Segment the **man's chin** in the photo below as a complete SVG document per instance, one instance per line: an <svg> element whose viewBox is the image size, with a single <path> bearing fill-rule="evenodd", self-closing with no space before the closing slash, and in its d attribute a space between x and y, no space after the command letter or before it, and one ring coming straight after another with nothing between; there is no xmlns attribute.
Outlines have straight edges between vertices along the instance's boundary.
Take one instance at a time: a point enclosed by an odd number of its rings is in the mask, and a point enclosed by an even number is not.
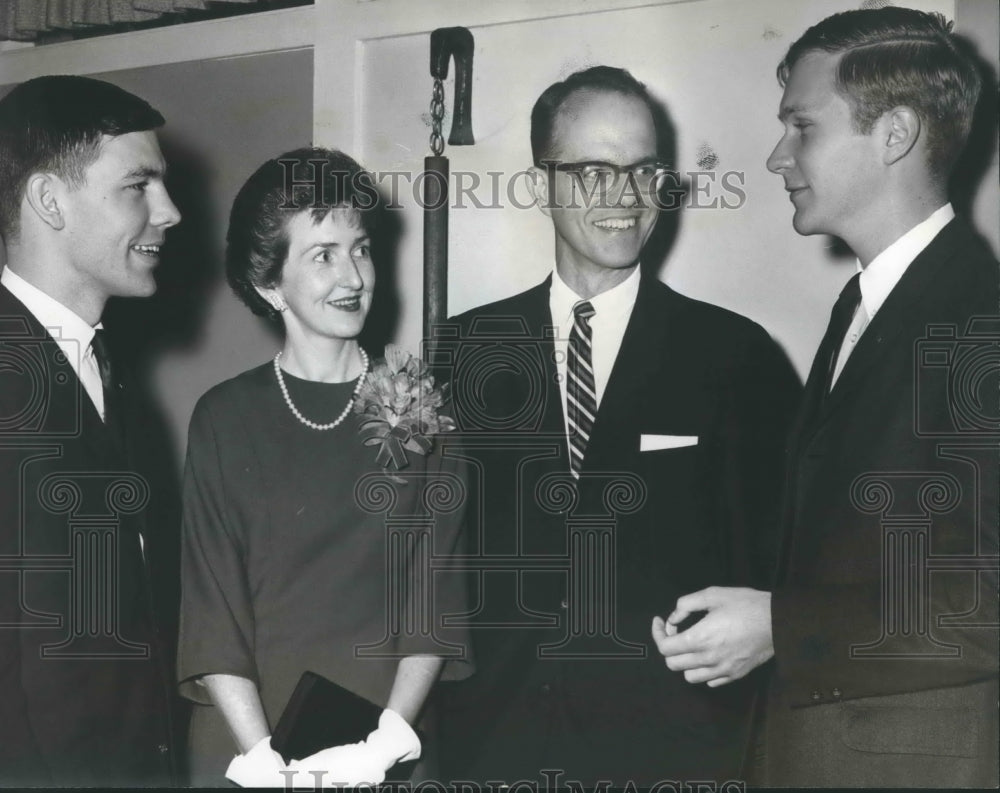
<svg viewBox="0 0 1000 793"><path fill-rule="evenodd" d="M154 278L151 276L147 279L136 280L128 284L126 288L119 290L112 294L113 297L130 298L147 298L152 296L157 292L158 286Z"/></svg>
<svg viewBox="0 0 1000 793"><path fill-rule="evenodd" d="M625 270L633 267L639 263L639 256L637 254L633 256L608 258L596 261L602 269L615 270Z"/></svg>
<svg viewBox="0 0 1000 793"><path fill-rule="evenodd" d="M824 233L808 221L808 219L803 217L797 212L793 217L792 224L794 229L799 235L808 236Z"/></svg>

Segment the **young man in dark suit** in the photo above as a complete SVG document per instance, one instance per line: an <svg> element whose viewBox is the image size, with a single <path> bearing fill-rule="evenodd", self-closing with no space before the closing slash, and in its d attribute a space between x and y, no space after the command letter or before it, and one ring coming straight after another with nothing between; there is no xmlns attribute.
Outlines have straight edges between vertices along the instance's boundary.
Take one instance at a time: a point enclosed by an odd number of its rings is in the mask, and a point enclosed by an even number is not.
<svg viewBox="0 0 1000 793"><path fill-rule="evenodd" d="M477 519L468 529L474 610L471 621L476 672L467 682L442 685L442 778L449 780L532 780L555 787L573 781L649 785L661 780L732 779L738 775L754 681L729 691L694 689L666 673L648 634L651 617L678 594L719 577L732 583L766 580L775 546L765 532L777 513L781 453L799 385L781 352L761 328L736 314L680 295L640 268L640 258L662 206L664 138L645 87L624 70L601 66L579 72L545 90L532 112L533 187L538 206L553 222L556 268L544 282L522 294L465 313L437 333L437 354L448 359L462 446L474 472L469 493Z"/></svg>
<svg viewBox="0 0 1000 793"><path fill-rule="evenodd" d="M783 510L783 542L778 576L771 592L716 587L682 597L667 621L654 624L654 634L671 670L683 670L688 681L715 687L737 679L774 655L775 663L767 703L762 784L782 786L995 786L997 782L997 579L998 453L996 434L1000 403L997 375L998 262L947 202L947 181L969 132L981 82L974 63L956 44L943 17L900 8L834 14L807 31L789 50L778 71L784 90L779 115L785 130L767 165L783 178L794 208L793 225L800 234L832 234L846 242L858 257L857 272L840 296L812 367L792 440ZM709 613L696 625L678 633L676 624L694 610Z"/></svg>
<svg viewBox="0 0 1000 793"><path fill-rule="evenodd" d="M147 512L159 494L134 461L143 432L132 400L110 358L101 320L107 298L150 296L156 289L153 274L167 230L181 219L163 184L165 165L154 130L164 122L161 115L141 99L107 83L83 77L54 76L25 81L0 100L0 225L7 259L0 281L0 752L0 785L141 786L176 784L170 707L172 659L164 655L173 638L159 635L150 578L158 572L161 537L148 531Z"/></svg>

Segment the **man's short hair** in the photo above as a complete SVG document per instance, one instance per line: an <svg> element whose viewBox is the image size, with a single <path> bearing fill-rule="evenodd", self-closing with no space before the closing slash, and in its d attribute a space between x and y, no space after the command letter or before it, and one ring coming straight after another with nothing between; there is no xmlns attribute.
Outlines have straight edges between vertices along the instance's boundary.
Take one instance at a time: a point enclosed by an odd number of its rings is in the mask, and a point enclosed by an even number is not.
<svg viewBox="0 0 1000 793"><path fill-rule="evenodd" d="M289 248L288 224L292 218L307 211L316 225L335 209L342 208L358 212L360 225L369 235L373 234L382 206L373 178L354 159L340 151L308 146L287 152L262 164L239 190L230 213L225 260L227 280L234 293L255 313L279 323L280 314L257 292L257 288L268 288L280 283Z"/></svg>
<svg viewBox="0 0 1000 793"><path fill-rule="evenodd" d="M568 98L576 92L585 90L610 92L638 98L646 105L655 121L657 117L657 110L644 84L634 78L627 70L603 65L576 72L564 80L548 87L538 98L531 113L531 139L532 155L535 165L541 166L543 161L551 156L554 145L554 130L559 111Z"/></svg>
<svg viewBox="0 0 1000 793"><path fill-rule="evenodd" d="M907 105L919 114L927 135L928 165L936 175L944 177L949 174L968 137L981 87L981 77L973 59L959 47L951 31L952 26L940 13L927 13L905 8L888 7L875 10L852 10L832 15L810 28L791 46L777 70L779 82L784 86L795 64L809 52L843 53L837 68L836 86L851 106L855 129L867 134L881 115L896 106Z"/></svg>
<svg viewBox="0 0 1000 793"><path fill-rule="evenodd" d="M75 186L82 184L86 170L98 157L102 136L115 136L154 129L164 124L163 116L142 99L110 83L82 76L56 75L35 78L18 85L0 100L0 233L9 238L18 233L20 205L28 179L32 173L51 172Z"/></svg>

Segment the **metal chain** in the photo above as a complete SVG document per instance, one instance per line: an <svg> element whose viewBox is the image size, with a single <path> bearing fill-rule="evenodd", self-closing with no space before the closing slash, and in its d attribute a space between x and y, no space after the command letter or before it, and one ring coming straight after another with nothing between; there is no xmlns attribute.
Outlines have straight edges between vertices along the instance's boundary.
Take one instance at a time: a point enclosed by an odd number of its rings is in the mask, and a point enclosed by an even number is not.
<svg viewBox="0 0 1000 793"><path fill-rule="evenodd" d="M444 91L443 84L441 79L435 79L431 103L430 104L430 111L432 122L432 130L430 138L430 146L431 150L435 156L441 156L444 150L444 141L442 135L442 126L444 115Z"/></svg>

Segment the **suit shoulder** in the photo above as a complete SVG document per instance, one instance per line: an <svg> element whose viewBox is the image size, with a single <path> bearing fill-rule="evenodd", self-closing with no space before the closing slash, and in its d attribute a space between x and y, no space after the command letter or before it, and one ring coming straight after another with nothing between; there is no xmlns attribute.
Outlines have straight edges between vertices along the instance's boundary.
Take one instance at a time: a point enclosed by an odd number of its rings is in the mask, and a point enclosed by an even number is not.
<svg viewBox="0 0 1000 793"><path fill-rule="evenodd" d="M932 275L923 286L922 299L928 311L957 322L964 322L968 317L976 315L995 315L1000 309L1000 264L982 237L961 219L956 219L933 240L926 250L917 261L931 268Z"/></svg>
<svg viewBox="0 0 1000 793"><path fill-rule="evenodd" d="M546 281L520 293L495 301L475 307L451 318L451 321L460 322L468 322L480 316L499 316L523 310L526 303L546 292Z"/></svg>
<svg viewBox="0 0 1000 793"><path fill-rule="evenodd" d="M984 297L992 297L997 300L1000 289L1000 263L982 239L977 237L968 258L969 265L973 272L976 285L986 293Z"/></svg>
<svg viewBox="0 0 1000 793"><path fill-rule="evenodd" d="M458 325L464 333L475 327L490 327L503 331L512 330L506 325L519 326L524 319L532 322L538 319L539 306L547 307L548 282L544 282L518 294L470 309L449 319L447 324Z"/></svg>
<svg viewBox="0 0 1000 793"><path fill-rule="evenodd" d="M764 328L754 321L736 312L717 305L689 297L656 280L651 286L651 297L661 303L663 311L672 312L674 317L684 322L693 333L706 334L710 337L724 339L731 345L736 342L749 343L773 343L770 336Z"/></svg>
<svg viewBox="0 0 1000 793"><path fill-rule="evenodd" d="M965 218L957 217L932 240L925 250L930 255L957 262L951 266L965 270L965 277L977 279L987 283L996 284L1000 275L1000 264L984 237Z"/></svg>

